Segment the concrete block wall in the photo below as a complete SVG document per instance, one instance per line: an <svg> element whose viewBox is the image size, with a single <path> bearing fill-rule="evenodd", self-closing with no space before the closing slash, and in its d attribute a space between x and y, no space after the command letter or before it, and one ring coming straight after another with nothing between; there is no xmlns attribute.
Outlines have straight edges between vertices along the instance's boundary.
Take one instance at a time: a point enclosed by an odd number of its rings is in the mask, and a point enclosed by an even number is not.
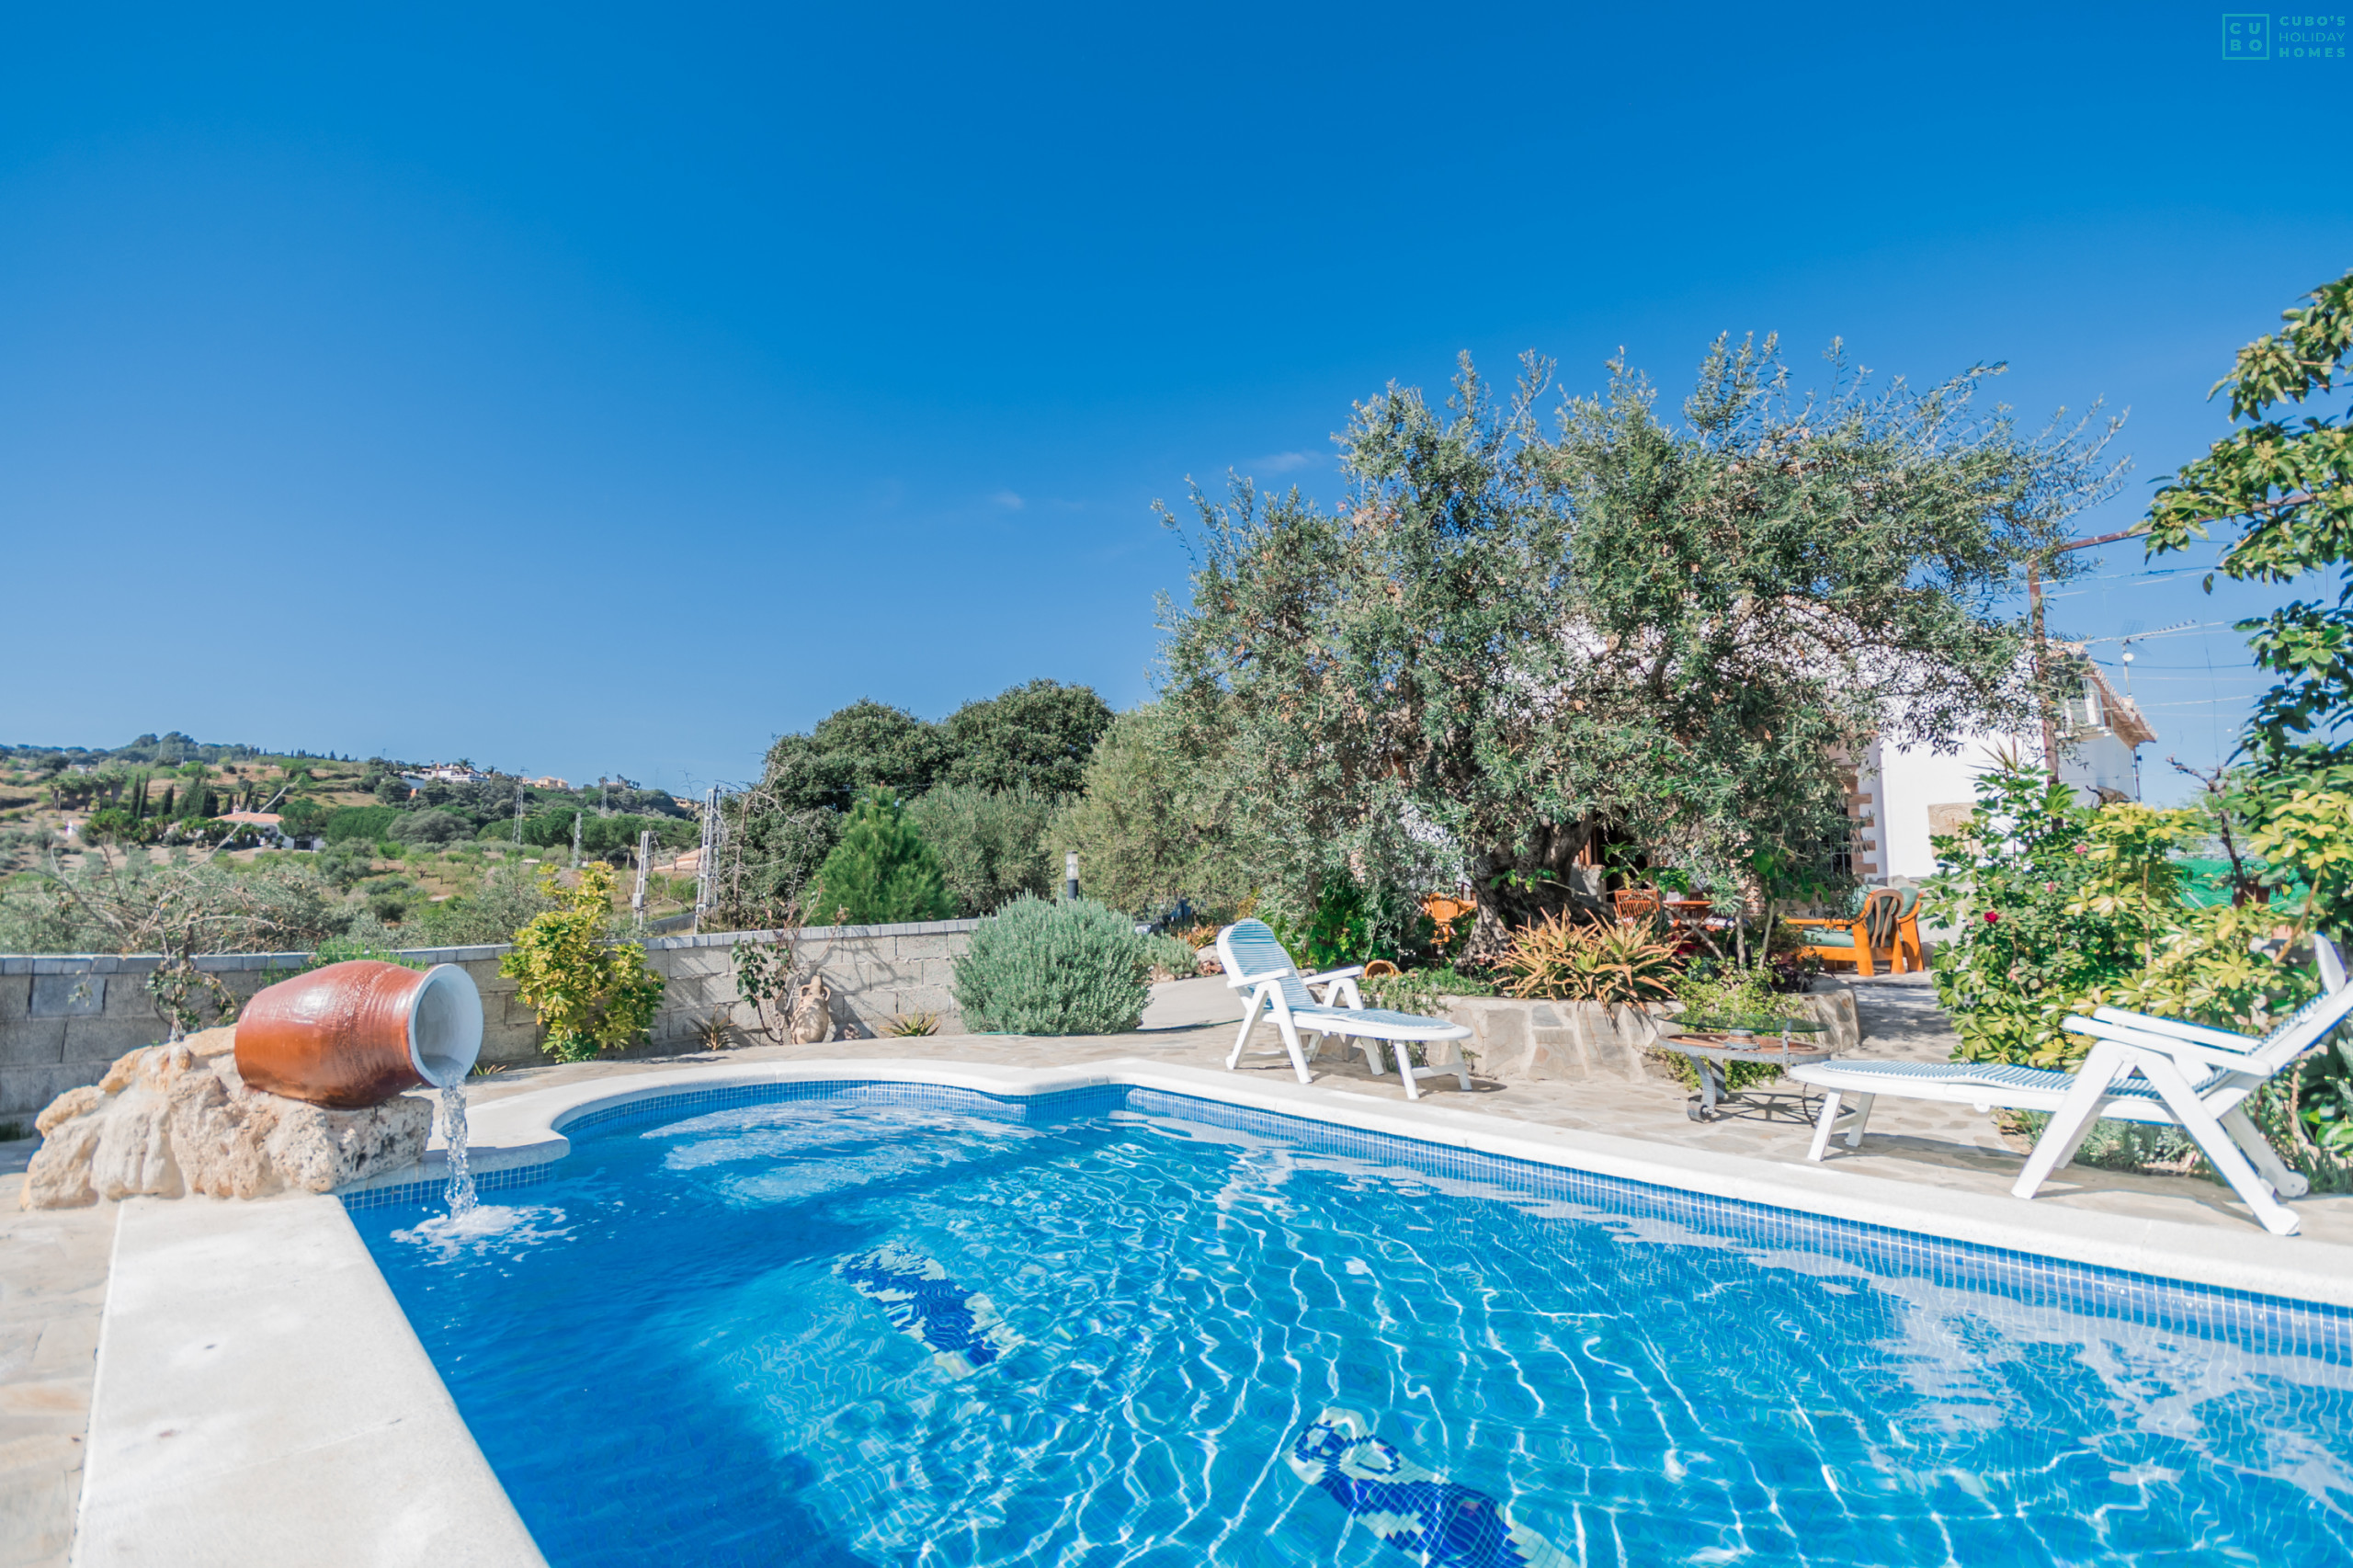
<svg viewBox="0 0 2353 1568"><path fill-rule="evenodd" d="M721 1012L738 1033L756 1021L736 997L733 949L738 943L775 944L797 937L800 964L823 973L834 989L836 1030L865 1038L878 1037L892 1017L918 1012L938 1015L940 1033L959 1032L961 1021L951 994L953 960L965 949L977 920L656 937L645 941L648 963L666 983L650 1042L624 1053L631 1057L669 1054L700 1048L699 1028ZM97 1082L117 1057L164 1039L165 1031L143 986L162 960L156 956L0 956L0 1119L26 1120L66 1088ZM409 960L459 965L474 980L486 1006L483 1060L494 1064L527 1065L542 1062L540 1024L497 968L506 945L404 950ZM241 1002L264 986L301 971L307 953L209 955L197 960Z"/></svg>
<svg viewBox="0 0 2353 1568"><path fill-rule="evenodd" d="M738 943L775 944L796 938L800 968L823 974L834 992L833 1007L835 1028L855 1038L878 1038L893 1018L919 1013L935 1015L940 1034L960 1032L962 1021L952 994L954 960L967 949L976 919L885 926L813 927L797 932L771 931L654 937L644 941L649 966L665 977L665 990L650 1044L634 1049L630 1055L656 1054L696 1048L703 1027L717 1015L737 1030L756 1024L752 1010L738 1000L733 949Z"/></svg>

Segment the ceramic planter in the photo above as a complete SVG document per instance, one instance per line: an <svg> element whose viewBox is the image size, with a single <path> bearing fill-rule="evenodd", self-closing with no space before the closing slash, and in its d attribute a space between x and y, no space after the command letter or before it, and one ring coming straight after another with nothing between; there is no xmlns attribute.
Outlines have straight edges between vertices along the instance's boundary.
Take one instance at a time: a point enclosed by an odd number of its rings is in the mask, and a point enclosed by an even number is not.
<svg viewBox="0 0 2353 1568"><path fill-rule="evenodd" d="M447 963L421 971L381 961L357 960L333 964L266 988L250 999L235 1028L235 1060L240 1075L252 1087L326 1107L346 1109L374 1106L407 1089L424 1085L438 1087L462 1081L478 1057L483 1030L483 1010L478 991L465 970Z"/></svg>

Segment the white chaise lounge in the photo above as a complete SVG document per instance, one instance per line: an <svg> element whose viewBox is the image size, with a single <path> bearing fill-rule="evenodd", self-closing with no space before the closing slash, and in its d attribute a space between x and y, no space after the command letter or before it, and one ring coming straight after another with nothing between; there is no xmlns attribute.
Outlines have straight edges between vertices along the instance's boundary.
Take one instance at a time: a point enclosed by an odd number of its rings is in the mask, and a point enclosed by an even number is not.
<svg viewBox="0 0 2353 1568"><path fill-rule="evenodd" d="M1467 1092L1472 1086L1465 1060L1459 1046L1449 1065L1415 1067L1404 1044L1464 1040L1472 1032L1466 1027L1447 1020L1364 1006L1357 983L1363 966L1353 966L1311 975L1301 972L1270 928L1254 918L1227 926L1216 941L1230 988L1250 990L1249 1004L1226 1067L1237 1069L1262 1008L1268 1009L1301 1084L1313 1079L1307 1064L1328 1035L1356 1041L1376 1076L1385 1072L1379 1046L1386 1041L1392 1048L1409 1098L1419 1098L1418 1079L1451 1074ZM1302 1030L1314 1037L1303 1049Z"/></svg>
<svg viewBox="0 0 2353 1568"><path fill-rule="evenodd" d="M2050 1119L2012 1191L2019 1199L2031 1199L2052 1172L2071 1159L2095 1121L2101 1118L2180 1126L2274 1234L2293 1234L2300 1218L2279 1200L2304 1195L2307 1180L2286 1167L2245 1114L2243 1103L2256 1088L2321 1043L2353 1013L2353 988L2336 947L2317 935L2314 941L2324 993L2260 1040L2176 1020L2104 1007L2063 1026L2098 1040L2075 1074L2011 1065L1840 1061L1793 1068L1789 1077L1825 1091L1808 1158L1822 1161L1834 1136L1844 1135L1848 1148L1859 1145L1876 1097L1888 1096L2050 1113Z"/></svg>

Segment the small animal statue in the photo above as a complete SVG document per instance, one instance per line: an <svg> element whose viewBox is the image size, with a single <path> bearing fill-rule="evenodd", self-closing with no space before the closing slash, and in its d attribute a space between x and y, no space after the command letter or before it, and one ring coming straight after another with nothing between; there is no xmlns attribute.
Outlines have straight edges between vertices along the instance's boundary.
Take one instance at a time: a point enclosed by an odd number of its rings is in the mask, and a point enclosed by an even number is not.
<svg viewBox="0 0 2353 1568"><path fill-rule="evenodd" d="M825 1041L832 1030L831 990L821 975L814 975L794 991L790 1039L796 1044L811 1044Z"/></svg>

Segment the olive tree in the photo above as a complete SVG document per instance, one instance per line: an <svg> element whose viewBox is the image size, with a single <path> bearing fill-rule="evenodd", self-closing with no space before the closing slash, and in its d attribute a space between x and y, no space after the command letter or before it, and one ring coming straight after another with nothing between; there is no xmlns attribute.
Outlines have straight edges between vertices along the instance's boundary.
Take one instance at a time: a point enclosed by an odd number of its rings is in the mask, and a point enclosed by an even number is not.
<svg viewBox="0 0 2353 1568"><path fill-rule="evenodd" d="M1979 409L1982 366L1927 391L1872 383L1833 353L1828 391L1798 393L1773 347L1718 340L1677 424L1661 416L1652 385L1617 362L1606 392L1563 401L1551 431L1538 417L1551 367L1530 355L1514 392L1498 399L1465 358L1446 412L1400 386L1358 405L1340 447L1351 491L1336 511L1236 482L1223 503L1195 494L1197 565L1189 606L1169 615L1167 695L1197 728L1221 731L1244 806L1236 817L1274 903L1300 915L1341 875L1370 892L1391 932L1403 932L1419 881L1454 856L1480 906L1476 947L1491 952L1506 928L1570 903L1574 862L1603 847L1766 895L1821 888L1847 833L1836 756L1871 738L1949 744L1969 728L2021 726L2034 709L2023 619L2009 608L2023 567L2063 538L2065 520L2114 482L2088 418L2025 435L2004 408Z"/></svg>

